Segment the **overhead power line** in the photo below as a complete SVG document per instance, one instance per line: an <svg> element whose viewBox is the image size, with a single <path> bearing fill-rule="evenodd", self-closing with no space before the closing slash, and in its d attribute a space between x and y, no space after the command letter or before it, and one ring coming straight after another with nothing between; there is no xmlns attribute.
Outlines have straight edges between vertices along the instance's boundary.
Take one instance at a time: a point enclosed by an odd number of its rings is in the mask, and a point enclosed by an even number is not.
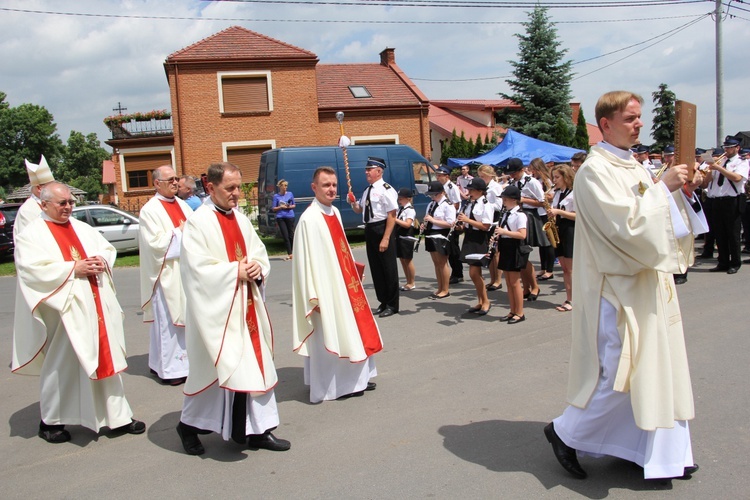
<svg viewBox="0 0 750 500"><path fill-rule="evenodd" d="M0 11L14 12L28 14L53 15L79 17L125 19L158 20L194 21L217 21L250 22L306 23L370 24L381 25L389 24L398 25L520 25L526 21L411 21L389 20L376 20L368 19L364 20L288 19L258 18L230 17L199 17L116 14L86 13L36 10L0 7ZM631 22L642 22L694 17L694 15L640 18L592 20L555 21L556 24L585 24Z"/></svg>
<svg viewBox="0 0 750 500"><path fill-rule="evenodd" d="M341 0L202 0L210 3L228 2L237 3L268 4L327 5L360 7L369 6L404 7L470 8L501 9L522 8L526 9L538 6L551 9L566 8L608 8L671 6L683 4L703 3L707 0L625 0L570 2L558 3L530 1L525 2L497 1L447 0L406 0L396 1L374 0L353 0L349 1Z"/></svg>
<svg viewBox="0 0 750 500"><path fill-rule="evenodd" d="M657 40L656 42L613 63L580 76L573 79L576 80L605 68L630 57L672 36L685 29L710 16L712 13L707 13L693 19L689 22L664 33L662 33L656 36L616 50L590 58L572 62L573 66L599 59ZM409 77L415 81L446 82L462 82L473 81L496 80L510 78L510 75L502 76L484 77L461 79L431 79L427 78Z"/></svg>

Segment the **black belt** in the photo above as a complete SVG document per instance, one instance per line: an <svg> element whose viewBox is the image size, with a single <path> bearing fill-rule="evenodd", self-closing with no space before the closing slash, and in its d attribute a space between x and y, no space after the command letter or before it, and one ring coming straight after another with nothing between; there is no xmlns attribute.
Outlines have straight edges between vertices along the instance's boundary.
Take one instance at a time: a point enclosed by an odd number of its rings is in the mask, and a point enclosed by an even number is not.
<svg viewBox="0 0 750 500"><path fill-rule="evenodd" d="M365 223L366 227L371 227L381 225L386 223L386 221L385 219L380 221L375 222Z"/></svg>
<svg viewBox="0 0 750 500"><path fill-rule="evenodd" d="M726 196L718 197L710 198L714 200L731 199L735 199L739 197L739 195L735 196Z"/></svg>

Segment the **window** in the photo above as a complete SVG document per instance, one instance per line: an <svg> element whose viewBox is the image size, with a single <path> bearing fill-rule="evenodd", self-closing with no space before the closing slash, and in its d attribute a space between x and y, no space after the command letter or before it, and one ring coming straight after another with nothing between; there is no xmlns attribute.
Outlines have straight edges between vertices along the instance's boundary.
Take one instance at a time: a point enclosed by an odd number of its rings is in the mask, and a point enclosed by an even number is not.
<svg viewBox="0 0 750 500"><path fill-rule="evenodd" d="M89 211L92 220L93 226L97 227L102 226L107 226L120 225L124 223L124 217L117 213L104 209L92 209Z"/></svg>
<svg viewBox="0 0 750 500"><path fill-rule="evenodd" d="M355 98L368 98L372 97L370 93L365 86L348 86L350 91Z"/></svg>
<svg viewBox="0 0 750 500"><path fill-rule="evenodd" d="M255 113L272 111L271 73L267 71L259 72L221 72L217 74L220 97L219 101L221 113Z"/></svg>
<svg viewBox="0 0 750 500"><path fill-rule="evenodd" d="M227 161L239 167L242 175L242 183L254 182L258 180L259 167L260 163L260 159L263 152L271 148L243 148L227 150Z"/></svg>
<svg viewBox="0 0 750 500"><path fill-rule="evenodd" d="M124 152L121 156L122 169L124 166L123 178L127 179L127 184L125 190L147 189L153 187L151 176L151 172L158 167L165 165L173 165L172 156L171 151L154 151L141 154L136 154Z"/></svg>
<svg viewBox="0 0 750 500"><path fill-rule="evenodd" d="M368 144L372 145L387 144L399 144L399 137L397 133L392 135L361 136L352 136L351 139L353 145L364 145Z"/></svg>

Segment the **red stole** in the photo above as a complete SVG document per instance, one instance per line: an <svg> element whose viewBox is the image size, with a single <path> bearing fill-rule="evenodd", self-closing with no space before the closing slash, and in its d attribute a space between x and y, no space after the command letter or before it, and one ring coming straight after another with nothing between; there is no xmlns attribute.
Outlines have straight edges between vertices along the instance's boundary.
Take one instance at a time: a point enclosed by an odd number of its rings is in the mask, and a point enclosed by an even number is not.
<svg viewBox="0 0 750 500"><path fill-rule="evenodd" d="M241 261L247 254L244 238L240 229L233 211L227 214L218 211L215 211L223 235L228 258L230 262ZM250 335L250 337L261 374L265 380L263 359L260 342L259 329L250 282L247 282L247 303L246 322ZM240 286L240 280L238 279L235 294Z"/></svg>
<svg viewBox="0 0 750 500"><path fill-rule="evenodd" d="M171 202L166 201L159 198L159 200L167 213L174 226L174 227L178 227L186 220L186 216L185 216L179 203L175 200Z"/></svg>
<svg viewBox="0 0 750 500"><path fill-rule="evenodd" d="M87 276L95 303L98 322L99 352L96 378L101 379L115 375L115 373L103 311L98 284L96 276ZM64 261L77 261L86 259L87 255L70 222L59 224L49 221L45 221L60 248Z"/></svg>
<svg viewBox="0 0 750 500"><path fill-rule="evenodd" d="M375 320L368 304L355 263L351 254L349 246L338 218L334 215L324 215L324 219L328 227L344 281L346 285L349 301L353 311L365 352L369 356L378 352L383 348Z"/></svg>

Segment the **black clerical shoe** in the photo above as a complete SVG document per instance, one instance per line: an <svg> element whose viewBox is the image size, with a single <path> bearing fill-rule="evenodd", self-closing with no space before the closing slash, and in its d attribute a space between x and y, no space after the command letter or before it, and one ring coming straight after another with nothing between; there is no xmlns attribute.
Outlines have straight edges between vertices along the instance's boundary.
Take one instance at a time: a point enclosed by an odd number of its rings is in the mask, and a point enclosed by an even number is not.
<svg viewBox="0 0 750 500"><path fill-rule="evenodd" d="M205 453L205 450L196 433L191 427L179 422L176 429L184 449L188 455L201 455Z"/></svg>
<svg viewBox="0 0 750 500"><path fill-rule="evenodd" d="M373 391L375 390L377 385L376 384L375 382L368 382L366 387L365 390L366 391Z"/></svg>
<svg viewBox="0 0 750 500"><path fill-rule="evenodd" d="M739 268L737 267L730 267L730 268L726 270L727 274L735 274L738 272Z"/></svg>
<svg viewBox="0 0 750 500"><path fill-rule="evenodd" d="M359 391L343 395L335 399L338 400L344 400L355 397L360 397L364 395L365 390L360 390L362 391Z"/></svg>
<svg viewBox="0 0 750 500"><path fill-rule="evenodd" d="M682 476L676 478L674 479L686 480L691 479L692 475L693 474L699 470L699 468L698 464L694 464L693 466L687 467L684 468L684 472Z"/></svg>
<svg viewBox="0 0 750 500"><path fill-rule="evenodd" d="M684 284L688 281L686 277L675 277L674 280L675 285L679 285Z"/></svg>
<svg viewBox="0 0 750 500"><path fill-rule="evenodd" d="M289 441L275 437L269 430L263 434L257 435L250 435L248 438L248 448L253 450L260 449L266 449L272 451L286 451L290 449L291 445Z"/></svg>
<svg viewBox="0 0 750 500"><path fill-rule="evenodd" d="M381 318L383 318L391 316L397 313L398 312L388 306L387 308L377 315Z"/></svg>
<svg viewBox="0 0 750 500"><path fill-rule="evenodd" d="M450 277L449 282L449 284L457 284L464 281L463 277Z"/></svg>
<svg viewBox="0 0 750 500"><path fill-rule="evenodd" d="M585 479L587 475L578 462L576 454L576 450L566 445L555 432L553 423L549 423L544 429L545 436L552 446L555 457L565 470L578 479Z"/></svg>
<svg viewBox="0 0 750 500"><path fill-rule="evenodd" d="M130 423L110 430L115 433L141 434L145 432L146 428L146 423L132 419Z"/></svg>
<svg viewBox="0 0 750 500"><path fill-rule="evenodd" d="M385 304L381 304L374 312L375 315L378 315L382 313L386 310L387 306Z"/></svg>
<svg viewBox="0 0 750 500"><path fill-rule="evenodd" d="M49 443L57 444L66 442L71 440L71 436L69 432L64 429L64 425L47 425L40 421L40 427L37 435Z"/></svg>

